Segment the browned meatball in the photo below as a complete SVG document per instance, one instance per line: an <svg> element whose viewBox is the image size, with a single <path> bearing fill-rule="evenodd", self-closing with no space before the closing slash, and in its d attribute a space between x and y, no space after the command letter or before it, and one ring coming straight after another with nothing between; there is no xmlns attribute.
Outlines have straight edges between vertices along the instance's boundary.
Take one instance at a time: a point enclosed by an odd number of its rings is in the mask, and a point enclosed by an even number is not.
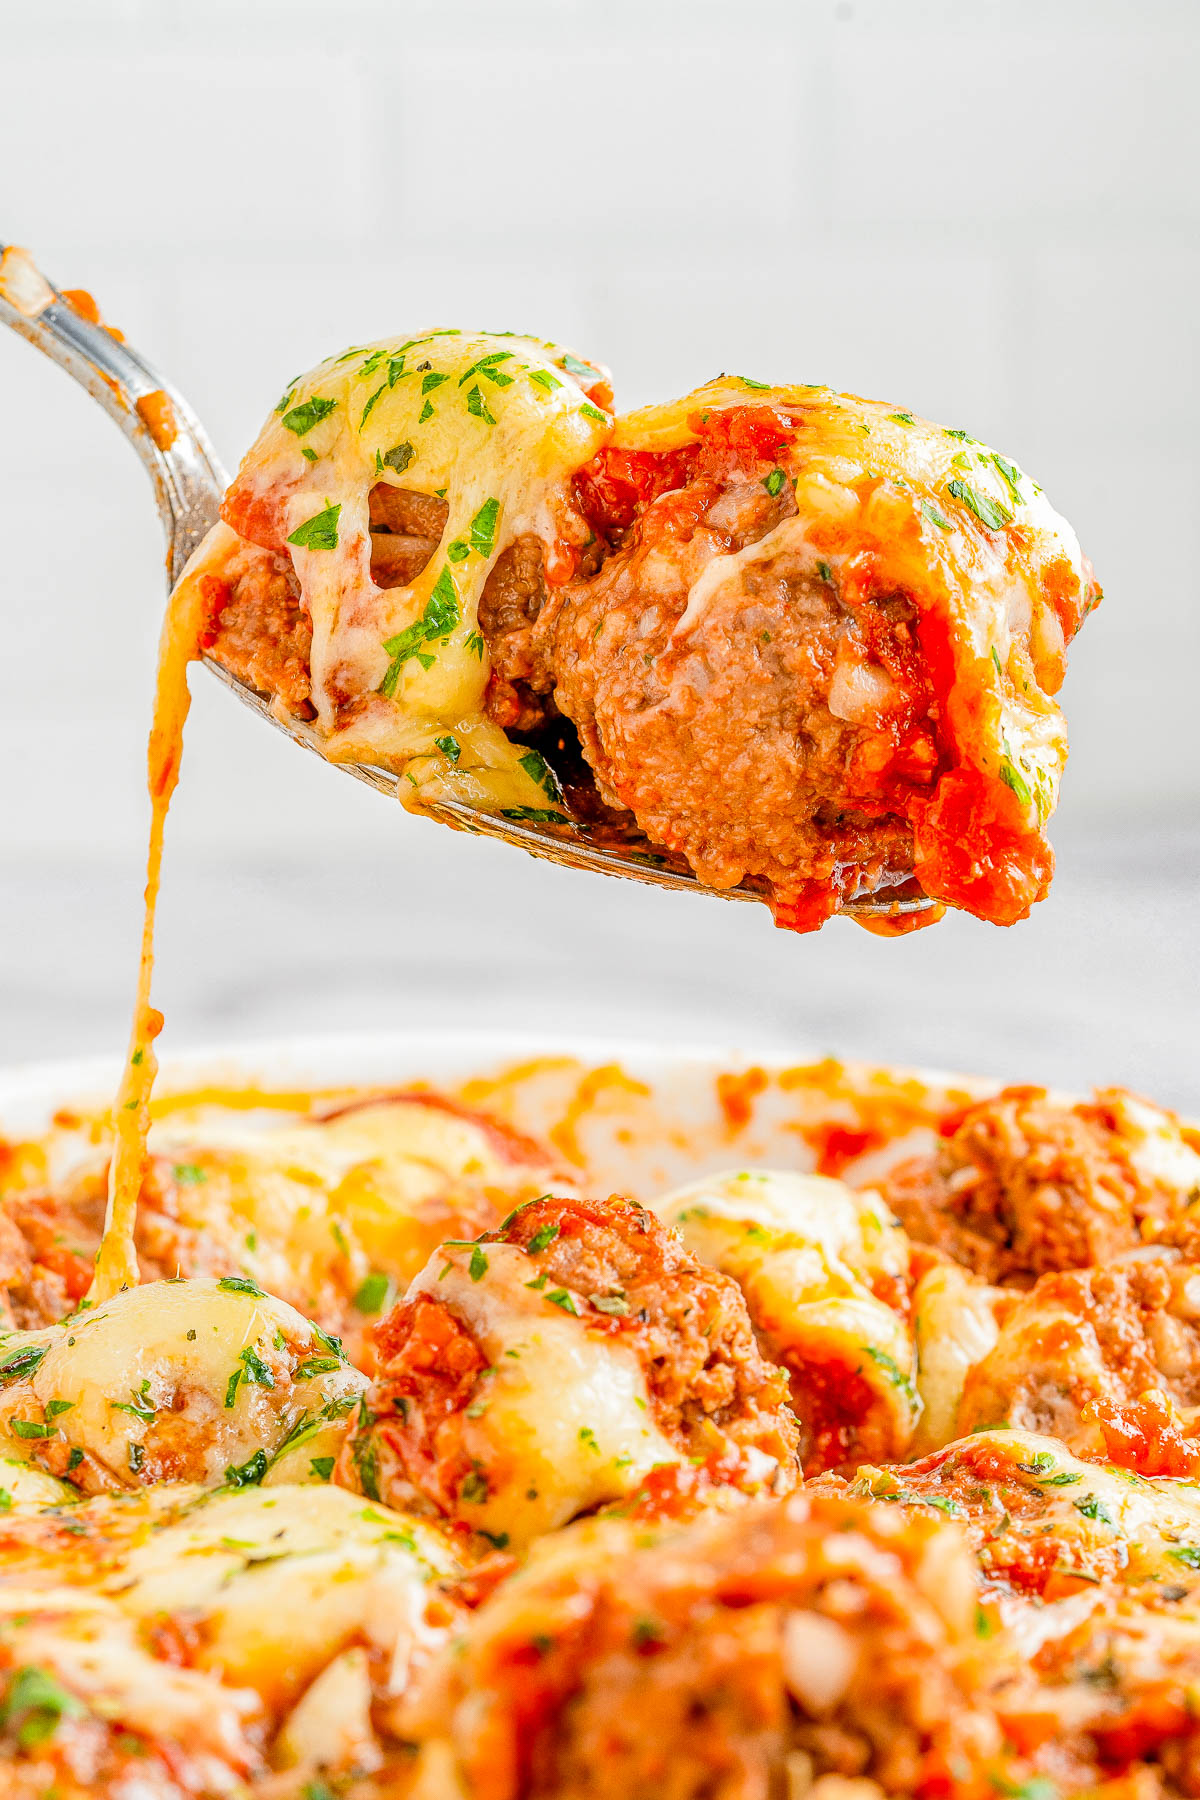
<svg viewBox="0 0 1200 1800"><path fill-rule="evenodd" d="M295 716L312 718L310 667L312 625L300 604L299 589L289 557L245 542L231 555L220 576L208 575L201 577L205 604L205 620L198 645L240 680L262 693L280 700Z"/></svg>
<svg viewBox="0 0 1200 1800"><path fill-rule="evenodd" d="M1053 1100L1043 1088L1014 1087L968 1108L943 1125L943 1138L933 1153L900 1164L881 1184L888 1203L912 1238L940 1249L990 1282L1026 1287L1042 1273L1105 1263L1147 1241L1181 1241L1189 1203L1200 1194L1200 1161L1176 1119L1118 1089L1099 1092L1093 1102L1074 1104Z"/></svg>
<svg viewBox="0 0 1200 1800"><path fill-rule="evenodd" d="M975 1587L962 1542L946 1524L840 1500L797 1496L666 1530L606 1522L581 1526L538 1547L527 1566L482 1606L441 1678L410 1710L414 1731L447 1729L471 1800L750 1800L801 1791L814 1776L869 1777L884 1794L985 1793L984 1762L1000 1749L1000 1733L972 1664Z"/></svg>
<svg viewBox="0 0 1200 1800"><path fill-rule="evenodd" d="M1171 1251L1132 1254L1105 1267L1046 1274L1010 1307L993 1348L967 1371L957 1417L957 1435L1001 1425L1048 1434L1086 1449L1100 1438L1091 1422L1096 1402L1123 1405L1156 1388L1180 1406L1200 1405L1200 1268Z"/></svg>
<svg viewBox="0 0 1200 1800"><path fill-rule="evenodd" d="M787 1376L762 1356L740 1291L731 1279L698 1263L653 1215L633 1201L586 1202L545 1197L522 1208L501 1228L471 1243L443 1245L376 1333L377 1379L343 1459L343 1477L368 1493L404 1505L420 1504L498 1541L523 1542L588 1510L634 1493L650 1470L691 1459L706 1465L714 1481L779 1491L795 1482L798 1427L787 1406Z"/></svg>
<svg viewBox="0 0 1200 1800"><path fill-rule="evenodd" d="M797 512L790 482L766 489L781 445L738 440L720 479L703 471L649 505L595 577L560 590L535 631L535 642L555 671L555 703L574 723L604 800L630 811L648 837L682 853L707 885L727 888L755 876L770 885L777 911L791 924L815 923L828 913L843 885L902 882L912 871L912 830L901 810L852 800L855 768L878 753L881 764L892 760L840 696L839 668L862 654L863 629L830 566L796 540L735 567L719 561L759 542ZM913 660L916 608L898 594L877 604L869 626L878 677L873 706L891 685L882 665ZM927 785L938 769L938 752L929 728L908 751L911 778ZM688 599L720 571L701 607ZM893 687L899 713L910 710Z"/></svg>

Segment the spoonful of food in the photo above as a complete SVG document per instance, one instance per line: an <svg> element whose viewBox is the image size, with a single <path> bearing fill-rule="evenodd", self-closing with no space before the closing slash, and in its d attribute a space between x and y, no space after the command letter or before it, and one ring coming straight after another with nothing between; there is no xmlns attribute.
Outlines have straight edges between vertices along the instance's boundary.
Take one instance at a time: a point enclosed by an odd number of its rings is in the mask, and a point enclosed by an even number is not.
<svg viewBox="0 0 1200 1800"><path fill-rule="evenodd" d="M722 376L680 401L616 416L606 370L556 345L518 335L439 330L350 349L290 383L230 485L186 400L100 319L87 295L53 288L23 249L0 257L0 317L87 388L131 440L154 480L171 582L198 617L197 653L238 698L298 742L418 812L572 867L769 903L778 924L807 931L839 910L886 934L933 922L948 904L1009 924L1047 891L1053 864L1044 833L1067 750L1056 694L1068 641L1099 594L1072 531L1019 468L967 435L824 387Z"/></svg>

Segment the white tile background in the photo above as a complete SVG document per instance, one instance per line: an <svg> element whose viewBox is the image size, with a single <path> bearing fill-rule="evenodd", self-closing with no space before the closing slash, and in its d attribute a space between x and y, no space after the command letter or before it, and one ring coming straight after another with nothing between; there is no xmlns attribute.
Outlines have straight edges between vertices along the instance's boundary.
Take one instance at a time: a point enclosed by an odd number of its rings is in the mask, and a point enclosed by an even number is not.
<svg viewBox="0 0 1200 1800"><path fill-rule="evenodd" d="M0 236L29 244L61 285L83 285L190 396L231 466L289 376L341 344L434 321L542 331L609 360L627 406L696 384L722 367L847 386L970 428L1027 466L1077 526L1108 592L1078 647L1065 697L1074 747L1057 834L1063 874L1037 920L1006 935L961 919L907 944L881 945L842 925L803 945L774 936L760 913L558 874L410 821L274 739L200 675L183 788L171 827L161 988L176 1042L235 1031L385 1025L438 1015L598 1025L959 1062L1031 1079L1127 1079L1200 1105L1191 1027L1200 994L1196 893L1200 874L1200 595L1197 591L1200 6L1192 0L760 0L295 0L0 0ZM162 574L156 522L142 470L92 403L20 341L2 336L0 364L0 1060L112 1046L122 1039L145 820L140 777Z"/></svg>

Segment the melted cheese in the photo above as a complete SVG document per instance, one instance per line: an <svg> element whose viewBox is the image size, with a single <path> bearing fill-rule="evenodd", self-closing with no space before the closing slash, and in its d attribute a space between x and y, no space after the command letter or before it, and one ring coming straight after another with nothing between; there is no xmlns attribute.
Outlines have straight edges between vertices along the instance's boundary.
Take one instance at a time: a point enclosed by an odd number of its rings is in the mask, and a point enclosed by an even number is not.
<svg viewBox="0 0 1200 1800"><path fill-rule="evenodd" d="M1190 1582L1200 1553L1200 1485L1167 1477L1145 1478L1118 1467L1099 1465L1072 1455L1058 1438L1026 1430L983 1431L952 1444L908 1476L904 1468L861 1468L851 1491L886 1501L930 1505L946 1515L974 1521L986 1534L985 1566L998 1572L1035 1554L1043 1569L1058 1572L1079 1570L1093 1581L1102 1573L1135 1590L1148 1583ZM1013 1503L1015 1493L1026 1497L1019 1507ZM1054 1555L1046 1554L1043 1540L1052 1544Z"/></svg>
<svg viewBox="0 0 1200 1800"><path fill-rule="evenodd" d="M546 1298L555 1288L530 1288L531 1261L518 1245L488 1244L486 1269L477 1280L470 1277L471 1250L447 1246L411 1285L410 1294L427 1293L448 1305L472 1331L489 1362L463 1424L463 1447L488 1482L486 1498L460 1508L472 1525L495 1536L504 1533L519 1547L587 1510L630 1494L654 1465L681 1461L681 1453L656 1427L643 1371L632 1348ZM587 1302L573 1296L572 1304L584 1314Z"/></svg>
<svg viewBox="0 0 1200 1800"><path fill-rule="evenodd" d="M483 806L547 808L547 791L521 764L522 753L483 712L489 658L478 628L478 599L499 553L516 538L532 533L554 554L580 527L569 511L569 479L609 437L611 417L587 399L568 370L573 358L554 345L528 337L436 331L355 348L318 366L291 386L242 464L237 487L283 509L285 531L312 631L312 695L323 752L332 759L373 763L403 775L398 792L408 805L453 797ZM445 497L450 511L442 540L427 567L407 586L380 590L371 579L368 497L377 482ZM222 525L201 546L182 579L191 590L205 573L219 573L238 540ZM449 732L462 752L453 762L436 745ZM338 709L347 694L356 699L350 720Z"/></svg>
<svg viewBox="0 0 1200 1800"><path fill-rule="evenodd" d="M924 1407L909 1453L918 1457L950 1441L956 1435L958 1411L968 1371L988 1354L997 1341L996 1302L1003 1294L978 1282L957 1265L945 1264L929 1269L917 1284L913 1299L914 1325L918 1367L917 1384Z"/></svg>
<svg viewBox="0 0 1200 1800"><path fill-rule="evenodd" d="M139 1281L134 1240L137 1198L143 1180L150 1119L150 1096L157 1068L153 1045L163 1021L151 1005L154 935L166 817L180 771L183 732L190 705L186 668L196 653L201 613L200 590L184 585L170 597L160 641L152 723L147 752L147 776L151 813L143 919L133 1019L125 1069L113 1110L114 1139L104 1233L88 1298L95 1305Z"/></svg>
<svg viewBox="0 0 1200 1800"><path fill-rule="evenodd" d="M647 407L617 419L612 447L661 453L695 440L688 418L710 407L781 405L803 419L799 437L780 459L794 477L798 515L737 555L718 558L700 575L676 632L683 633L742 568L787 548L851 576L855 558L869 557L881 587L912 594L923 613L935 616L944 630L956 677L946 696L945 724L965 760L1008 788L1024 807L1029 824L1043 824L1053 809L1068 748L1061 713L1050 697L1062 678L1063 633L1049 598L1048 575L1081 612L1099 596L1073 531L1024 472L963 432L952 432L888 405L810 385L774 386L723 376L679 400ZM1040 681L1026 647L1031 641Z"/></svg>
<svg viewBox="0 0 1200 1800"><path fill-rule="evenodd" d="M14 1442L46 1452L47 1443L79 1453L109 1485L130 1485L163 1469L214 1484L261 1452L267 1461L309 1423L335 1428L366 1384L362 1376L336 1357L308 1321L280 1300L228 1288L213 1279L145 1284L24 1341L45 1351L28 1380L11 1383L0 1396L0 1411ZM37 1429L26 1437L17 1427L24 1420Z"/></svg>
<svg viewBox="0 0 1200 1800"><path fill-rule="evenodd" d="M201 1125L168 1122L152 1128L149 1147L185 1173L171 1202L172 1216L226 1254L271 1293L282 1294L311 1315L340 1314L372 1270L390 1278L394 1295L422 1268L438 1242L452 1232L460 1209L488 1224L551 1184L551 1169L507 1154L480 1124L443 1106L393 1100L357 1108L335 1118L263 1130L235 1118L207 1120Z"/></svg>
<svg viewBox="0 0 1200 1800"><path fill-rule="evenodd" d="M909 1442L921 1405L913 1382L914 1348L905 1320L871 1291L873 1279L902 1280L907 1267L908 1241L872 1191L857 1192L832 1179L783 1171L739 1171L713 1176L658 1200L653 1207L663 1222L676 1228L693 1255L736 1279L742 1289L752 1318L772 1354L792 1365L802 1390L804 1362L839 1363L864 1383L890 1422L888 1437L893 1454L900 1455Z"/></svg>
<svg viewBox="0 0 1200 1800"><path fill-rule="evenodd" d="M447 1542L436 1528L333 1486L285 1486L211 1494L179 1509L178 1517L135 1546L105 1585L124 1611L141 1620L180 1615L204 1625L196 1666L224 1673L226 1681L253 1687L276 1714L291 1704L330 1659L351 1643L365 1643L385 1661L384 1693L402 1690L414 1655L437 1642L439 1634L426 1618L431 1584L459 1569Z"/></svg>

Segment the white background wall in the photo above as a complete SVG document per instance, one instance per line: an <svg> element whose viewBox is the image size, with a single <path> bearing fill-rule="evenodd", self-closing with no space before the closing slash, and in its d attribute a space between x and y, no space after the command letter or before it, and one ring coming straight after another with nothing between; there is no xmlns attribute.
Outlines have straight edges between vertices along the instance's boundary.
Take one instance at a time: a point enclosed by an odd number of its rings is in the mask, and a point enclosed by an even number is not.
<svg viewBox="0 0 1200 1800"><path fill-rule="evenodd" d="M1119 1077L1195 1094L1188 1021L1198 994L1195 885L1200 876L1200 610L1196 570L1200 134L1200 6L1189 0L565 0L77 0L0 0L0 236L28 244L60 285L82 285L191 398L232 467L289 376L340 345L433 322L535 330L608 360L625 406L695 385L721 368L846 386L969 428L1025 465L1078 527L1108 594L1077 648L1065 698L1074 746L1058 830L1063 875L1036 921L1007 935L960 919L905 945L880 945L842 924L804 945L775 936L758 910L673 900L543 869L390 813L382 800L294 752L199 675L185 778L171 832L161 992L179 1040L234 1030L385 1024L451 1011L536 1022L578 1011L654 1036L758 1037L1072 1080ZM103 415L52 366L5 333L0 353L0 1059L120 1042L145 819L140 780L162 577L157 526L143 470ZM445 918L471 915L470 947L451 953Z"/></svg>

